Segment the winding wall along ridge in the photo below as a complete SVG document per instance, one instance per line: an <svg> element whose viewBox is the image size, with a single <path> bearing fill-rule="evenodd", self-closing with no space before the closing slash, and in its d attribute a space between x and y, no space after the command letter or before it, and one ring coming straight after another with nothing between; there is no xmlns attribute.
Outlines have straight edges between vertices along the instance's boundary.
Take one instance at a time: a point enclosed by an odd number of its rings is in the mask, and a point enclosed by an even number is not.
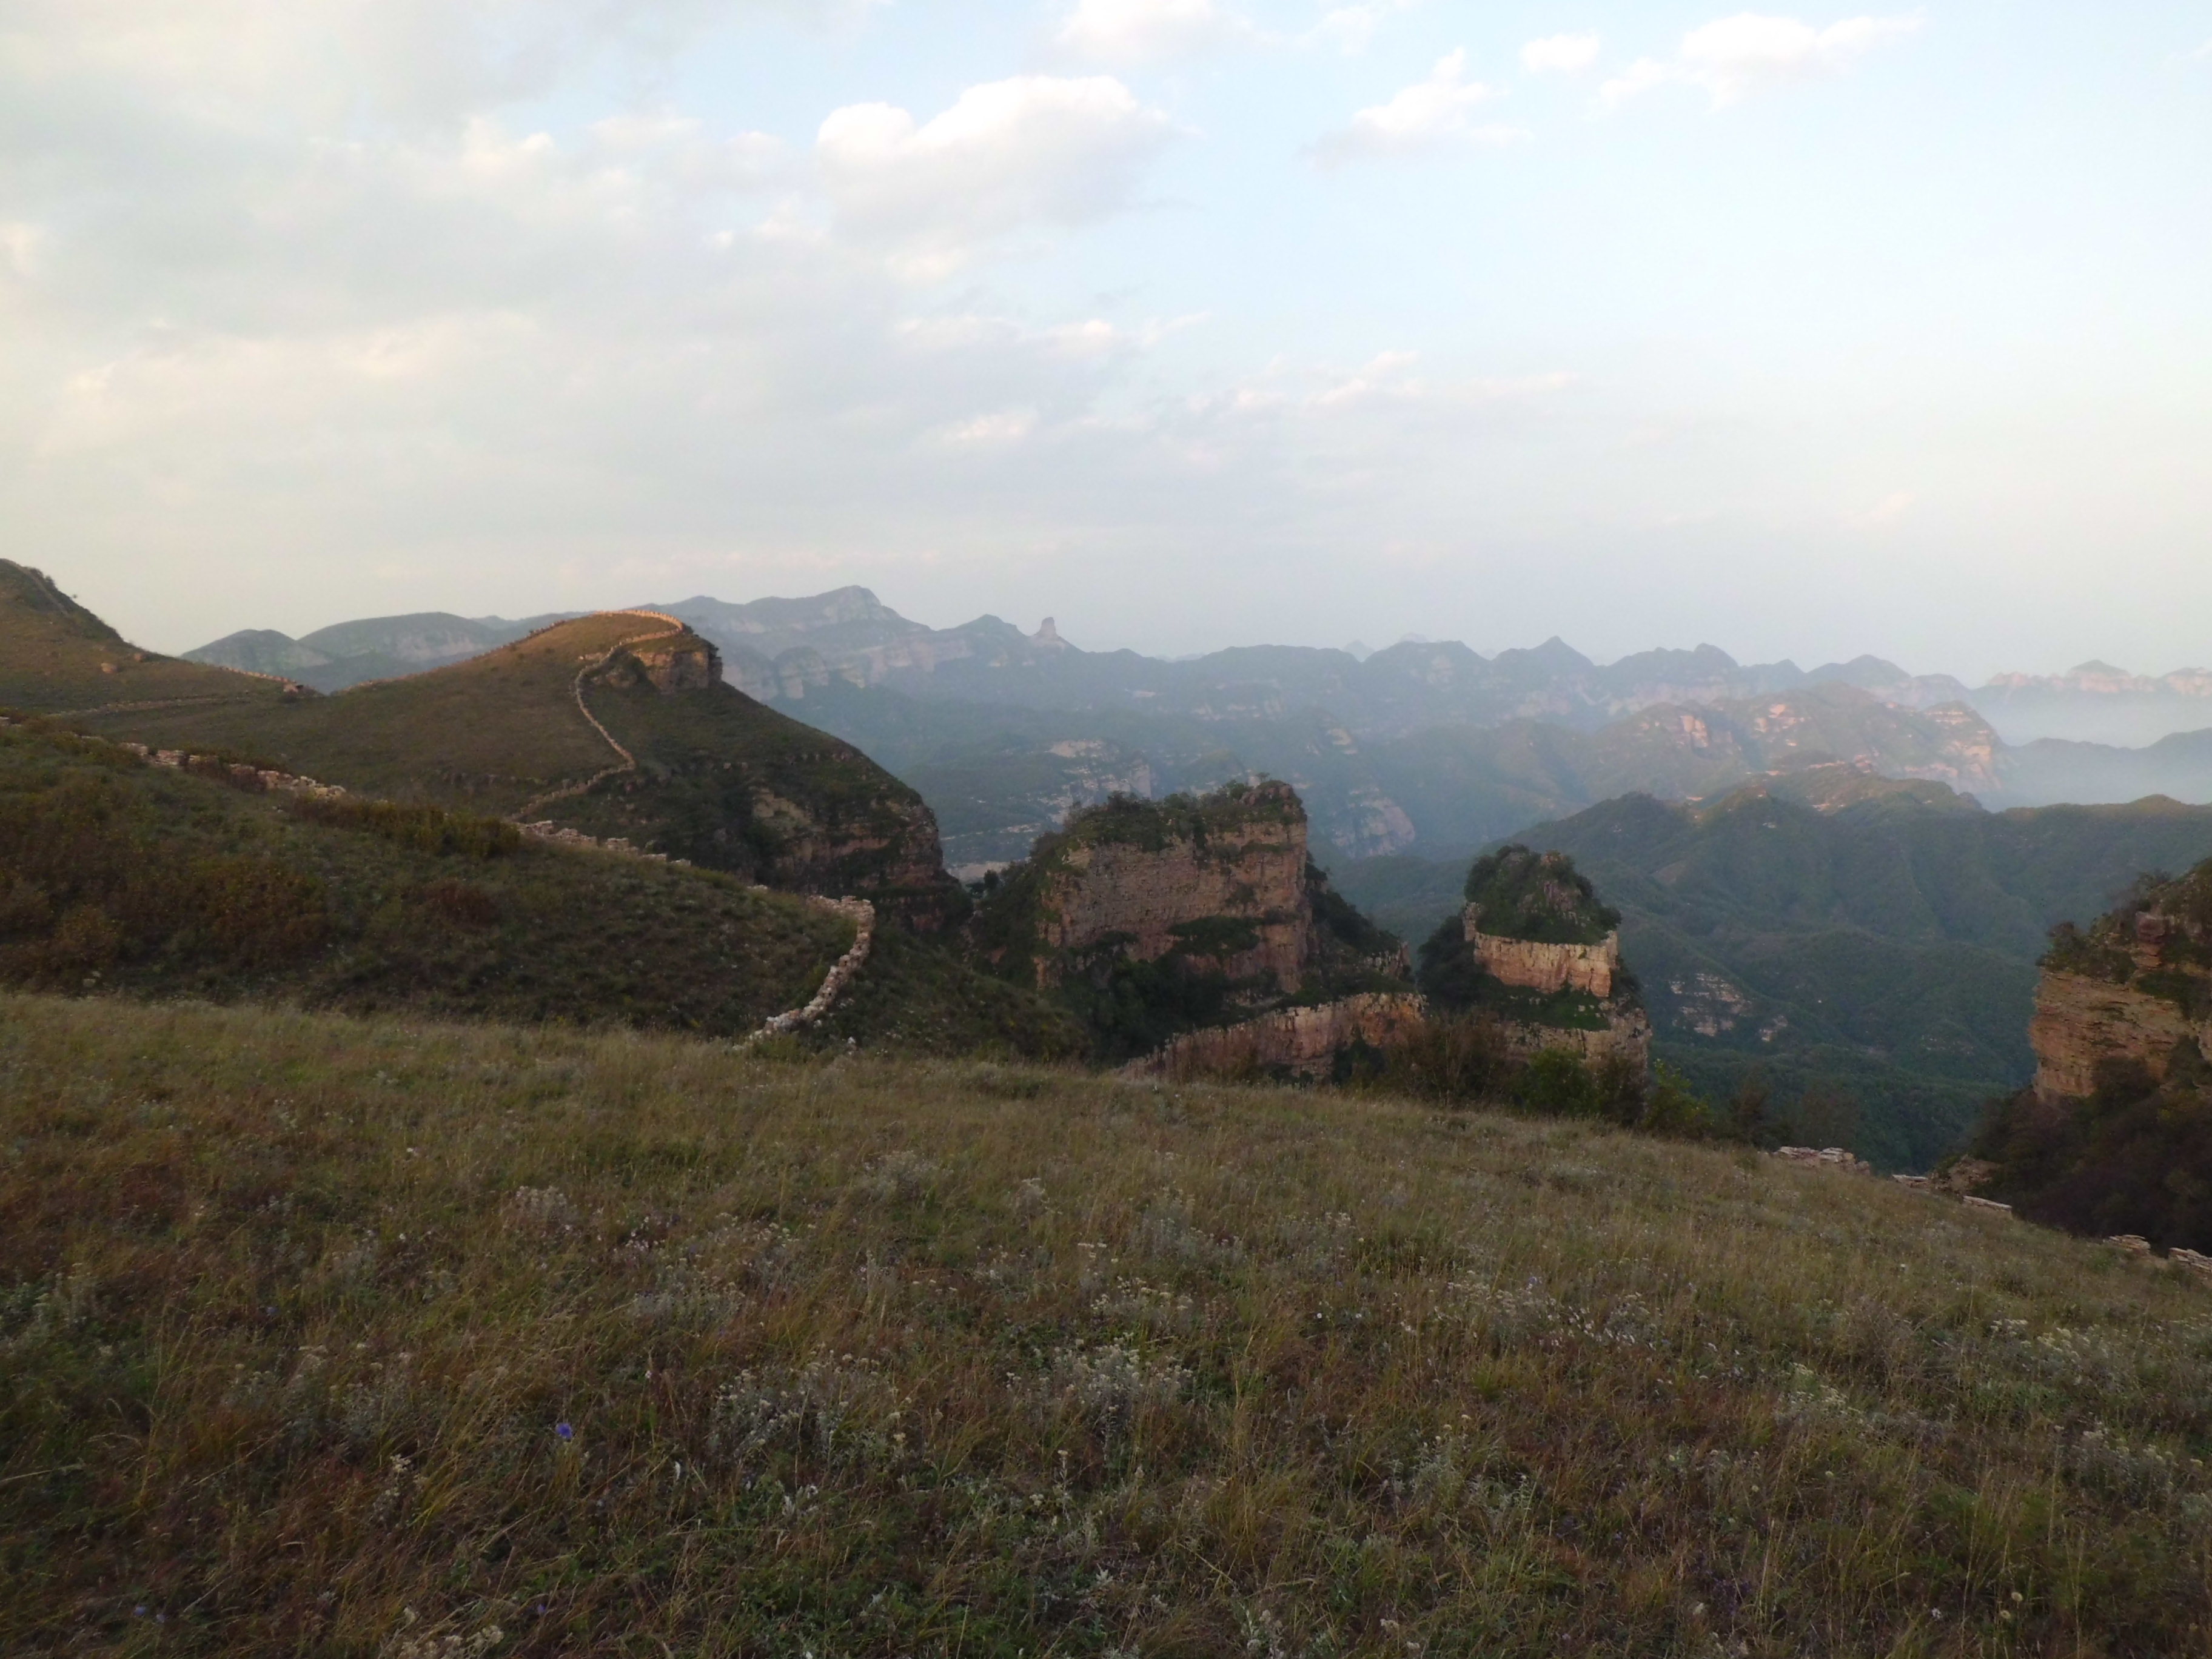
<svg viewBox="0 0 2212 1659"><path fill-rule="evenodd" d="M527 801L512 815L516 821L555 802L583 795L607 778L635 771L638 765L633 754L614 737L590 709L583 692L587 677L611 662L616 654L629 647L676 635L686 630L687 624L667 614L641 611L619 611L597 614L612 617L634 617L667 624L658 631L635 635L618 641L596 657L586 659L572 683L572 695L581 716L619 757L617 763L579 783L551 791Z"/></svg>

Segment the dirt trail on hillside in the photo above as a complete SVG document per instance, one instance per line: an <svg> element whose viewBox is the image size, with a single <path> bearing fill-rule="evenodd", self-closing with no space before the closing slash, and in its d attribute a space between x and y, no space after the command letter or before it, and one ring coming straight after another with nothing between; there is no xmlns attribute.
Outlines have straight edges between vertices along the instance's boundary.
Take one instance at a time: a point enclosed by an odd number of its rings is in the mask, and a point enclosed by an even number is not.
<svg viewBox="0 0 2212 1659"><path fill-rule="evenodd" d="M572 695L581 716L618 757L617 763L598 773L580 783L564 787L526 801L512 816L518 823L551 803L583 795L606 779L637 770L635 756L615 738L589 708L584 692L586 678L609 664L617 653L633 646L673 636L687 630L685 623L663 613L638 611L620 611L599 614L647 619L666 624L658 630L623 638L596 657L587 659L577 672L572 685Z"/></svg>

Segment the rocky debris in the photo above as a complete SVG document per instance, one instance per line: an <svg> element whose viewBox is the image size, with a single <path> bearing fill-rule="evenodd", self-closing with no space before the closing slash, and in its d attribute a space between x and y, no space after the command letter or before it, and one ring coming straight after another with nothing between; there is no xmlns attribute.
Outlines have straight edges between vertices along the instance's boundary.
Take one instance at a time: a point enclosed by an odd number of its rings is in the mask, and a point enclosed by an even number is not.
<svg viewBox="0 0 2212 1659"><path fill-rule="evenodd" d="M1965 1206L2010 1216L2014 1212L2012 1205L1979 1197L1970 1194L1962 1196L1960 1201Z"/></svg>
<svg viewBox="0 0 2212 1659"><path fill-rule="evenodd" d="M2167 1260L2195 1273L2199 1277L2212 1282L2212 1257L2188 1249L2175 1247L2167 1252Z"/></svg>
<svg viewBox="0 0 2212 1659"><path fill-rule="evenodd" d="M849 897L833 899L807 895L807 903L854 921L857 929L854 943L833 965L812 998L803 1007L773 1016L757 1031L738 1044L743 1048L772 1036L788 1034L816 1023L833 1007L839 997L866 961L871 951L875 926L875 907L868 901Z"/></svg>
<svg viewBox="0 0 2212 1659"><path fill-rule="evenodd" d="M349 792L340 786L326 784L311 778L173 750L154 750L143 744L128 741L116 746L161 768L189 771L216 779L247 792L282 793L317 799L349 799Z"/></svg>
<svg viewBox="0 0 2212 1659"><path fill-rule="evenodd" d="M1411 993L1367 993L1320 1005L1281 1009L1236 1024L1195 1030L1176 1037L1162 1048L1123 1067L1121 1076L1176 1078L1284 1073L1313 1080L1329 1075L1338 1053L1359 1042L1377 1049L1403 1042L1420 1026L1425 1016L1425 1000Z"/></svg>
<svg viewBox="0 0 2212 1659"><path fill-rule="evenodd" d="M1971 1158L1960 1158L1928 1178L1930 1189L1949 1196L1963 1196L1972 1194L1990 1184L2000 1173L1999 1165L1988 1160Z"/></svg>
<svg viewBox="0 0 2212 1659"><path fill-rule="evenodd" d="M1844 1148L1832 1147L1823 1149L1794 1146L1781 1146L1772 1154L1778 1158L1805 1166L1869 1176L1873 1173L1871 1165Z"/></svg>
<svg viewBox="0 0 2212 1659"><path fill-rule="evenodd" d="M2184 1269L2212 1284L2212 1256L2181 1247L2169 1249L2163 1260L2165 1263ZM2157 1265L2161 1261L2151 1243L2140 1235L2124 1234L2106 1237L2102 1242L2130 1256Z"/></svg>

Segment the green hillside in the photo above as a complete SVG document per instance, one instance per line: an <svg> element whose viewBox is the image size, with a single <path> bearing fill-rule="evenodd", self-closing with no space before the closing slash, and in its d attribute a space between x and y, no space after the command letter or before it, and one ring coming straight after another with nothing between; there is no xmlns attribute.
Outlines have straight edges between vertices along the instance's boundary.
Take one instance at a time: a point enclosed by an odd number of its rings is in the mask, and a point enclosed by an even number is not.
<svg viewBox="0 0 2212 1659"><path fill-rule="evenodd" d="M2212 1359L2204 1284L2106 1249L1880 1182L1601 1129L1307 1090L1133 1087L1043 1068L854 1059L797 1066L682 1041L15 996L0 1010L0 1651L204 1656L915 1655L1482 1656L1486 1658L2199 1654L2212 1638L2203 1519L2212 1506Z"/></svg>
<svg viewBox="0 0 2212 1659"><path fill-rule="evenodd" d="M432 808L302 801L149 764L108 744L19 728L0 732L0 984L467 1018L674 1029L735 1038L807 1000L853 939L852 925L783 894L761 893L722 873L543 846L500 822ZM949 957L886 929L835 1036L924 1049L1054 1054L1076 1045L1063 1018L1035 997L964 969Z"/></svg>
<svg viewBox="0 0 2212 1659"><path fill-rule="evenodd" d="M646 848L774 886L871 897L923 926L939 926L961 908L961 892L943 870L933 821L919 797L851 746L767 708L708 674L714 647L685 631L637 647L647 654L694 665L688 682L667 687L624 641L669 632L666 625L634 613L606 613L556 624L521 641L449 667L317 698L118 708L86 719L88 728L164 748L242 752L359 793L489 814L548 817L593 836L623 836ZM590 712L636 760L631 770L577 706L580 670Z"/></svg>
<svg viewBox="0 0 2212 1659"><path fill-rule="evenodd" d="M1519 839L1568 853L1621 915L1625 957L1640 979L1655 1026L1655 1051L1711 1096L1727 1096L1759 1074L1784 1103L1814 1090L1840 1090L1856 1101L1860 1150L1893 1167L1923 1168L1958 1144L1985 1099L2019 1088L2033 1069L2026 1039L2038 959L2052 924L2098 914L2144 869L2185 867L2212 852L2212 811L2154 799L2124 807L2054 807L1987 814L1935 784L1844 787L1837 780L1750 788L1699 809L1632 795L1524 833ZM1458 904L1465 866L1396 858L1339 865L1338 886L1388 927L1421 938Z"/></svg>
<svg viewBox="0 0 2212 1659"><path fill-rule="evenodd" d="M0 558L0 709L48 714L127 704L273 709L284 704L282 683L146 653L131 645L106 623L65 595L52 578L31 568Z"/></svg>

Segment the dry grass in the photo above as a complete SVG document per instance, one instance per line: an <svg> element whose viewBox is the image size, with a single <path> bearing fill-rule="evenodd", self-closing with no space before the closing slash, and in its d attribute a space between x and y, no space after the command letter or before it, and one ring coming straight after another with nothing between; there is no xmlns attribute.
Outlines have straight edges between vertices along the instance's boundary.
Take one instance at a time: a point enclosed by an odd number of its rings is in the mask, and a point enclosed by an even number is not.
<svg viewBox="0 0 2212 1659"><path fill-rule="evenodd" d="M0 1648L12 1653L997 1655L2171 1655L2208 1650L2212 1291L2085 1244L1880 1184L1577 1126L1262 1088L1155 1090L1070 1073L955 1063L748 1060L681 1042L14 997L0 1006Z"/></svg>

